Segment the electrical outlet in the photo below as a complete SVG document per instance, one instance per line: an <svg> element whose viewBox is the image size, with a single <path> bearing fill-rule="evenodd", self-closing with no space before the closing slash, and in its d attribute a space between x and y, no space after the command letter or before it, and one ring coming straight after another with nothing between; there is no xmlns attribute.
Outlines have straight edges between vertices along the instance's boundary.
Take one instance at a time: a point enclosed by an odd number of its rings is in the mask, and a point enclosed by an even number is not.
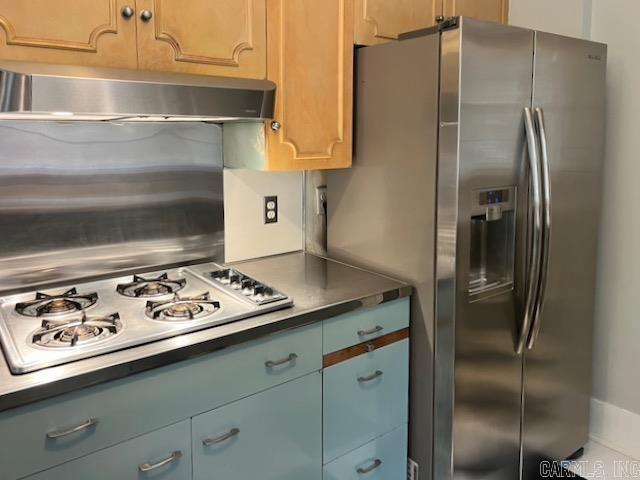
<svg viewBox="0 0 640 480"><path fill-rule="evenodd" d="M264 196L264 224L278 223L278 201L277 196Z"/></svg>
<svg viewBox="0 0 640 480"><path fill-rule="evenodd" d="M322 215L322 216L326 215L327 209L327 186L317 186L316 189L316 215Z"/></svg>
<svg viewBox="0 0 640 480"><path fill-rule="evenodd" d="M418 478L419 470L418 463L411 459L412 458L407 458L407 480L418 480Z"/></svg>

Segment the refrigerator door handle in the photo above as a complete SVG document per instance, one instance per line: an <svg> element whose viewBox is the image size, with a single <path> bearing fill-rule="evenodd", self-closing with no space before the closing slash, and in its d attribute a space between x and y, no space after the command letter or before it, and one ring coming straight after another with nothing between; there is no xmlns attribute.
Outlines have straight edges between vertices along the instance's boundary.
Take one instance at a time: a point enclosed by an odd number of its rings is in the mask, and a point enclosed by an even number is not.
<svg viewBox="0 0 640 480"><path fill-rule="evenodd" d="M543 208L543 227L540 274L539 276L538 297L535 307L533 318L533 324L527 345L530 350L534 348L542 323L542 311L544 304L546 291L550 252L551 225L552 221L551 216L551 196L550 173L548 146L544 116L544 111L540 108L535 108L535 115L537 130L539 132L540 140L542 192Z"/></svg>
<svg viewBox="0 0 640 480"><path fill-rule="evenodd" d="M540 273L540 257L542 245L542 192L540 175L539 144L534 124L533 114L531 108L524 108L524 114L526 137L528 151L530 186L529 212L532 226L532 241L530 254L526 271L526 282L522 323L516 350L516 354L522 354L528 341L533 323L538 292Z"/></svg>

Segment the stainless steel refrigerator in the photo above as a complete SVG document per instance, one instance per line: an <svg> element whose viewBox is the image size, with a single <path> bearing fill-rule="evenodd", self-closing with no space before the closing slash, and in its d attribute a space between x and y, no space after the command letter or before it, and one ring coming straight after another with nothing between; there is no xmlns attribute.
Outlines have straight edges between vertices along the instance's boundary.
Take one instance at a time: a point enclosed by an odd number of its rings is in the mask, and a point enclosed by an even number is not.
<svg viewBox="0 0 640 480"><path fill-rule="evenodd" d="M328 179L328 255L411 282L417 289L412 301L412 360L410 456L419 463L419 480L538 478L539 460L569 458L587 442L591 377L595 261L600 210L604 135L606 45L519 28L459 18L432 29L404 35L400 41L357 50L355 156L353 169L330 172Z"/></svg>

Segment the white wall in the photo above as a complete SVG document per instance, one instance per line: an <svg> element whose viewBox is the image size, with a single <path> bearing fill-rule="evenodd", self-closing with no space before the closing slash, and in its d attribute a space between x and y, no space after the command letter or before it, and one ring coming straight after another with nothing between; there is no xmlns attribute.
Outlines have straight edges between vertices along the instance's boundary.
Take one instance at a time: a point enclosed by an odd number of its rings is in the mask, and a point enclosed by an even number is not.
<svg viewBox="0 0 640 480"><path fill-rule="evenodd" d="M637 209L640 204L640 114L640 65L637 60L640 49L640 30L636 21L640 16L640 2L636 0L593 0L592 39L608 44L608 91L607 142L603 206L596 313L596 325L594 395L603 405L596 404L597 409L604 415L618 407L627 411L629 415L620 412L616 414L631 419L631 414L640 415L640 382L637 377L640 364L640 215ZM640 457L640 433L635 431L637 441L634 454ZM636 425L640 427L640 416L635 416Z"/></svg>
<svg viewBox="0 0 640 480"><path fill-rule="evenodd" d="M592 0L511 0L510 5L509 22L514 25L575 37L588 38L590 26Z"/></svg>
<svg viewBox="0 0 640 480"><path fill-rule="evenodd" d="M299 172L266 172L246 170L225 169L224 174L225 218L225 254L227 262L237 261L299 250L303 250L303 174ZM278 223L264 224L264 196L278 196L279 218Z"/></svg>

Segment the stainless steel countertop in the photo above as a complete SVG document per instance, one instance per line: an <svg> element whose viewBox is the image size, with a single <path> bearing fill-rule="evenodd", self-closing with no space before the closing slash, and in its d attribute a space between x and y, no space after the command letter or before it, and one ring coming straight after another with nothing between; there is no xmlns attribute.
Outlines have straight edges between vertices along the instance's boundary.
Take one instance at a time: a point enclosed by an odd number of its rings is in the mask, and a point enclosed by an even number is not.
<svg viewBox="0 0 640 480"><path fill-rule="evenodd" d="M40 400L204 354L268 335L275 332L308 324L361 308L411 295L412 288L406 284L363 270L310 254L297 252L234 264L240 271L280 290L293 298L295 306L248 319L191 333L144 345L22 375L12 375L3 356L0 356L0 410L5 410Z"/></svg>

